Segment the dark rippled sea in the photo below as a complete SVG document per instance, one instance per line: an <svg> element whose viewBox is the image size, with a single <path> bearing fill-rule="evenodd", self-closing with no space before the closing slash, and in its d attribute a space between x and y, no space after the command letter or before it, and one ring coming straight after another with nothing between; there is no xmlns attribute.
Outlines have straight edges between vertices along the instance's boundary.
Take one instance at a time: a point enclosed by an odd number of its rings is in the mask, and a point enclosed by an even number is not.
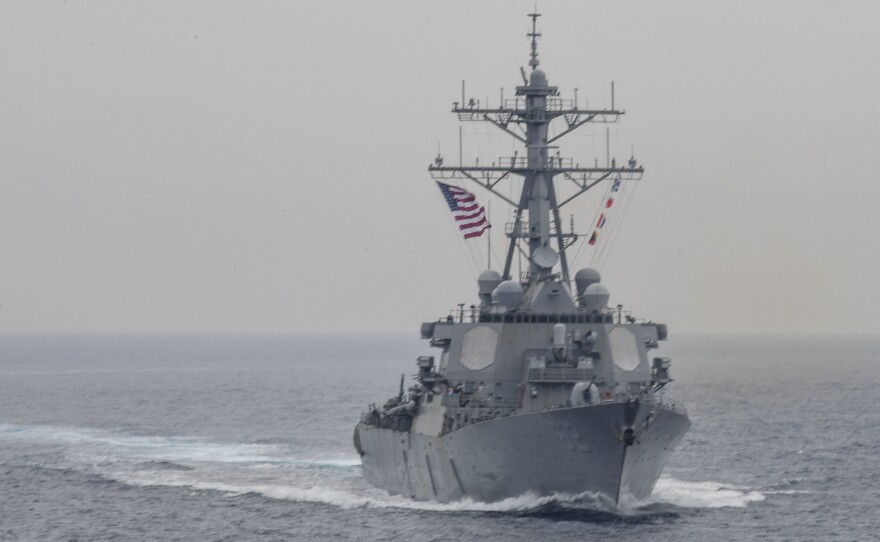
<svg viewBox="0 0 880 542"><path fill-rule="evenodd" d="M395 394L401 372L415 373L415 356L429 353L425 344L406 336L0 336L0 540L259 540L505 540L641 540L681 542L715 540L878 540L880 533L880 356L875 338L761 337L675 337L660 350L673 358L671 395L687 404L693 423L648 502L630 504L624 512L610 513L588 497L523 497L500 503L421 503L391 496L366 484L350 438L363 406Z"/></svg>

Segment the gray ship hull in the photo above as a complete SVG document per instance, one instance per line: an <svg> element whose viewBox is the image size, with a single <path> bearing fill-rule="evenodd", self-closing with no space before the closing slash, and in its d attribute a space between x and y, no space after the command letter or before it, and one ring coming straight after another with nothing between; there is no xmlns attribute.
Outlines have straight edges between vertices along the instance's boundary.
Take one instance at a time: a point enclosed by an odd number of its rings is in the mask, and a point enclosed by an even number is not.
<svg viewBox="0 0 880 542"><path fill-rule="evenodd" d="M664 407L642 403L613 402L595 405L516 415L472 424L441 436L395 431L361 423L356 428L365 474L371 483L390 492L421 500L454 501L467 497L486 502L498 501L530 492L539 495L593 493L603 495L616 505L625 494L641 500L649 496L669 456L691 424L685 414ZM626 444L622 427L635 427L635 436L630 446Z"/></svg>

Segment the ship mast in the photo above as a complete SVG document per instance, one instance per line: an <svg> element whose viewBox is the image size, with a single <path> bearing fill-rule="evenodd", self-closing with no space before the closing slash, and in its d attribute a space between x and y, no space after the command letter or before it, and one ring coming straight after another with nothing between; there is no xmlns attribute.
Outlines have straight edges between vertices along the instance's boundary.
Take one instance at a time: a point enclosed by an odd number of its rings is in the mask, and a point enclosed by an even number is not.
<svg viewBox="0 0 880 542"><path fill-rule="evenodd" d="M546 74L539 67L537 44L537 19L541 14L531 12L532 28L527 35L531 40L530 66L532 72L527 76L522 70L523 86L516 86L516 98L503 100L497 108L482 108L473 100L453 103L453 111L461 122L479 121L491 123L525 145L525 156L502 157L490 166L471 165L444 166L440 158L428 168L433 178L438 179L471 180L515 207L514 222L504 229L509 241L502 278L510 281L513 258L521 240L528 243L529 270L519 280L524 283L540 282L561 275L563 282L569 282L570 276L566 251L579 237L573 232L563 233L559 209L605 179L640 180L644 170L631 157L626 167L618 167L615 160L609 158L604 167L583 168L573 164L573 159L550 155L548 151L556 148L553 143L587 123L615 123L625 111L614 109L613 90L611 109L580 109L575 100L560 99L557 87L548 85ZM497 189L499 183L516 174L524 179L521 195L518 202L511 201ZM571 182L575 187L575 193L560 203L557 199L555 179ZM548 138L548 128L553 121L562 118L567 125L556 135ZM518 125L526 135L512 129L511 125ZM554 267L558 264L560 274L554 274Z"/></svg>

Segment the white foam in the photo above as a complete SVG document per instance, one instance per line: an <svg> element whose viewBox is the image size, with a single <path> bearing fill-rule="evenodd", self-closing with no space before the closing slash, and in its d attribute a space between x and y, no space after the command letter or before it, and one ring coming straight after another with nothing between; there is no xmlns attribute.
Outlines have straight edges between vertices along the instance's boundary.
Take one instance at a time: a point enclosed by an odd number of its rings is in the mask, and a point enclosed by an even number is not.
<svg viewBox="0 0 880 542"><path fill-rule="evenodd" d="M340 478L320 476L316 485L304 480L283 480L289 483L266 483L262 481L245 479L234 482L227 480L213 480L201 472L165 473L140 472L125 474L116 472L115 479L135 485L180 486L203 490L221 491L236 495L252 493L275 499L326 504L343 508L393 508L442 512L519 512L533 510L554 502L565 508L615 512L626 515L642 513L641 509L651 504L669 504L683 508L701 508L746 507L749 503L763 501L767 498L761 492L718 482L688 482L664 476L660 479L654 492L646 501L636 502L623 501L617 510L598 495L587 493L578 495L560 494L541 496L529 493L492 503L479 502L469 498L449 503L417 501L394 495L372 487L359 477L345 487L332 487L341 482Z"/></svg>
<svg viewBox="0 0 880 542"><path fill-rule="evenodd" d="M91 428L0 424L0 438L69 445L73 449L82 452L92 452L106 455L190 464L202 462L281 465L308 467L327 467L350 468L360 466L360 459L352 455L340 456L331 454L318 456L294 456L289 448L277 445L214 442L195 437L179 436L142 436L115 433Z"/></svg>
<svg viewBox="0 0 880 542"><path fill-rule="evenodd" d="M345 488L337 488L320 485L301 487L293 485L271 484L236 484L219 481L197 480L188 475L190 473L151 476L141 475L120 476L121 480L132 485L189 487L194 489L226 492L233 495L257 494L273 499L325 504L347 509L358 508L391 508L443 512L475 511L480 512L508 512L530 510L558 499L555 497L540 497L533 494L526 494L496 502L487 503L466 499L449 503L443 503L428 501L415 501L404 497L391 495L381 490L369 487Z"/></svg>
<svg viewBox="0 0 880 542"><path fill-rule="evenodd" d="M661 503L670 504L684 508L701 508L746 507L749 503L764 501L766 498L764 494L758 491L747 488L711 481L697 482L678 480L669 476L661 476L651 496L647 499L646 504Z"/></svg>
<svg viewBox="0 0 880 542"><path fill-rule="evenodd" d="M128 435L87 428L0 424L0 438L53 443L66 445L66 455L76 468L89 469L109 478L133 485L189 487L196 489L220 491L235 495L253 493L276 499L327 504L344 508L395 508L444 512L466 511L485 512L515 512L532 510L554 502L566 508L613 511L613 507L594 494L539 496L529 493L497 502L487 503L466 499L450 503L424 502L393 495L370 486L360 474L360 458L353 455L316 454L310 455L294 454L289 448L277 445L219 443L193 437ZM694 482L662 476L650 498L641 502L623 501L617 512L637 513L648 504L669 504L684 508L744 507L751 503L766 500L765 493L795 494L806 492L795 490L760 491L712 481ZM175 470L151 464L165 461L189 467Z"/></svg>
<svg viewBox="0 0 880 542"><path fill-rule="evenodd" d="M763 490L762 493L766 495L794 495L811 494L811 491L805 490Z"/></svg>

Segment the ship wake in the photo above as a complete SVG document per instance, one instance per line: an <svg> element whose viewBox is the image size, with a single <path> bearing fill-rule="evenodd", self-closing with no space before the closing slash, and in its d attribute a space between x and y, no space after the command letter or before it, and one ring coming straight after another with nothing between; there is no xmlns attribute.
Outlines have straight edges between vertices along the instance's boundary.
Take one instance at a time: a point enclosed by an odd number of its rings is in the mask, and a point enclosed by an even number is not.
<svg viewBox="0 0 880 542"><path fill-rule="evenodd" d="M686 481L663 475L649 500L633 502L623 499L618 509L605 497L593 494L540 496L529 493L497 502L487 503L466 499L449 503L423 502L389 494L368 484L363 476L359 457L349 454L303 452L284 445L216 442L196 437L135 435L90 428L0 424L0 440L47 447L47 456L57 458L47 466L71 469L96 475L128 485L178 487L227 493L230 497L254 496L347 508L392 508L425 511L506 514L596 522L656 520L669 515L675 516L687 509L741 507L766 500L766 494L756 489L709 481Z"/></svg>

